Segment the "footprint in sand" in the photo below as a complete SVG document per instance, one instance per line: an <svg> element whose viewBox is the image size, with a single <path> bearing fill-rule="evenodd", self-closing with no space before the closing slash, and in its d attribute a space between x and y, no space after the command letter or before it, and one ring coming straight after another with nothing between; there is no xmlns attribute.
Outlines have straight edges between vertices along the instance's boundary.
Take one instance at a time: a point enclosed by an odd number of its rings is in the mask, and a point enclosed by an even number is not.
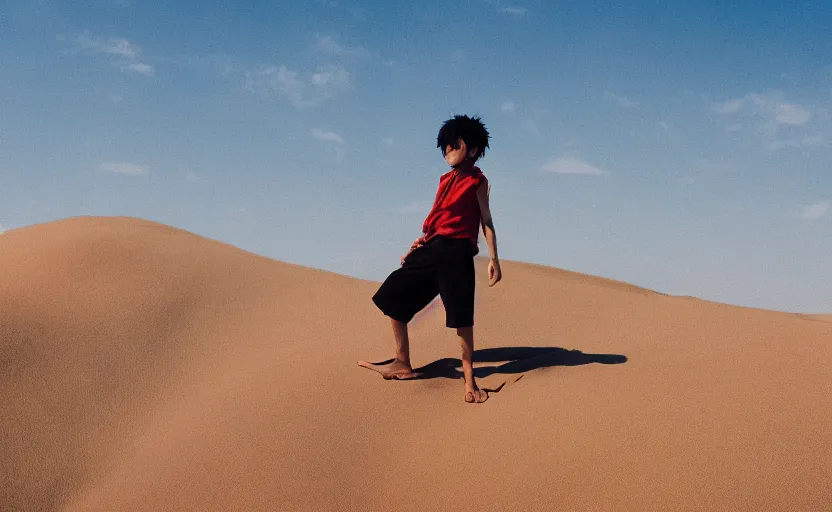
<svg viewBox="0 0 832 512"><path fill-rule="evenodd" d="M463 378L463 374L453 367L448 365L445 371L437 371L439 364L443 362L442 360L417 370L411 370L393 359L388 360L375 363L366 361L358 361L358 365L381 374L384 379L389 380L414 380L437 377ZM466 391L464 400L468 403L483 403L489 398L489 392L497 392L502 388L505 383L501 383L499 387L492 389L481 387L472 391Z"/></svg>
<svg viewBox="0 0 832 512"><path fill-rule="evenodd" d="M388 360L376 363L364 361L358 361L357 365L379 373L385 380L410 380L417 379L423 376L423 373L414 371L393 359Z"/></svg>
<svg viewBox="0 0 832 512"><path fill-rule="evenodd" d="M498 348L479 349L475 353L475 358L480 364L475 363L474 373L480 388L486 392L499 392L504 386L516 383L527 373L562 366L575 366L595 363L604 364L620 364L629 360L626 356L615 354L586 354L578 350L569 350L558 347L502 347ZM381 374L386 380L412 380L442 378L463 380L463 374L460 370L461 360L452 358L443 358L421 367L411 370L393 359L377 362L358 361L358 365ZM479 401L480 396L472 396L469 392L466 396L466 401ZM484 363L503 363L489 365Z"/></svg>

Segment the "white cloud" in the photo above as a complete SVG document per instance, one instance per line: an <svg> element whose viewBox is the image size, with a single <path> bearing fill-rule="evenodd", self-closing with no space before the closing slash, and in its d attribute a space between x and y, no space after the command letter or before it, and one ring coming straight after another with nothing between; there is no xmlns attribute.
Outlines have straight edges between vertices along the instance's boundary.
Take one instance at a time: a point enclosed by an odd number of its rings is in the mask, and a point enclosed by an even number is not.
<svg viewBox="0 0 832 512"><path fill-rule="evenodd" d="M762 94L754 93L747 96L756 105L758 113L763 116L768 120L781 124L798 125L804 125L811 117L811 113L801 106L782 102L780 93L770 93Z"/></svg>
<svg viewBox="0 0 832 512"><path fill-rule="evenodd" d="M154 70L153 66L143 63L134 63L127 66L128 70L133 72L147 76L151 76L154 74Z"/></svg>
<svg viewBox="0 0 832 512"><path fill-rule="evenodd" d="M560 174L598 175L603 175L608 173L592 165L577 158L565 157L559 157L542 166L542 169L549 172Z"/></svg>
<svg viewBox="0 0 832 512"><path fill-rule="evenodd" d="M345 152L344 150L345 142L342 136L334 132L317 129L313 129L312 132L313 137L317 139L331 144L334 150L337 159L339 160L343 157Z"/></svg>
<svg viewBox="0 0 832 512"><path fill-rule="evenodd" d="M361 57L369 55L369 51L362 46L349 46L341 44L332 37L330 36L318 36L317 38L316 49L321 52L340 56L357 56Z"/></svg>
<svg viewBox="0 0 832 512"><path fill-rule="evenodd" d="M105 162L101 164L101 169L108 172L127 175L146 175L149 171L148 166L134 164L126 162Z"/></svg>
<svg viewBox="0 0 832 512"><path fill-rule="evenodd" d="M268 78L269 84L276 92L287 97L297 106L303 106L310 102L304 98L307 85L297 78L297 73L283 66L279 68L268 68L260 71L259 75Z"/></svg>
<svg viewBox="0 0 832 512"><path fill-rule="evenodd" d="M801 208L800 213L800 218L806 220L812 220L817 219L826 215L832 205L828 201L808 205Z"/></svg>
<svg viewBox="0 0 832 512"><path fill-rule="evenodd" d="M722 116L738 116L746 122L742 124L735 122L725 127L729 131L738 131L744 126L749 126L753 129L760 141L763 149L767 151L775 151L791 147L800 148L826 146L828 143L822 134L809 135L805 133L800 133L800 129L806 126L814 118L822 119L825 112L821 109L811 110L801 105L785 101L781 92L774 91L762 93L750 93L742 97L713 105L712 110ZM788 135L789 139L782 139L783 135Z"/></svg>
<svg viewBox="0 0 832 512"><path fill-rule="evenodd" d="M512 7L507 7L502 9L502 12L513 15L517 16L521 16L525 14L528 10L526 8Z"/></svg>
<svg viewBox="0 0 832 512"><path fill-rule="evenodd" d="M319 129L313 129L312 133L315 138L319 140L328 142L332 142L338 145L344 145L344 139L338 134L334 132L328 131L323 131Z"/></svg>
<svg viewBox="0 0 832 512"><path fill-rule="evenodd" d="M786 148L797 148L820 147L827 147L829 144L823 134L817 134L812 136L807 136L782 140L772 140L766 145L766 149L773 151L780 150Z"/></svg>
<svg viewBox="0 0 832 512"><path fill-rule="evenodd" d="M383 143L387 145L393 145L394 143L394 139L391 137L383 137L382 140Z"/></svg>
<svg viewBox="0 0 832 512"><path fill-rule="evenodd" d="M638 103L630 99L623 96L612 93L613 92L606 91L603 98L614 101L620 107L629 109L638 107Z"/></svg>
<svg viewBox="0 0 832 512"><path fill-rule="evenodd" d="M812 115L810 111L799 105L782 101L782 95L774 92L767 93L750 93L743 97L715 104L711 109L717 113L723 115L735 114L746 111L778 124L797 125L804 125L811 119Z"/></svg>
<svg viewBox="0 0 832 512"><path fill-rule="evenodd" d="M105 39L98 36L91 35L88 30L77 37L77 43L80 48L94 52L101 53L128 58L134 58L138 56L140 52L140 48L126 39L116 38Z"/></svg>
<svg viewBox="0 0 832 512"><path fill-rule="evenodd" d="M119 65L123 71L149 76L154 75L154 70L152 65L138 61L142 50L135 44L126 39L120 38L112 38L106 39L99 36L92 35L88 30L77 37L75 46L92 54L106 55L115 61L114 64Z"/></svg>
<svg viewBox="0 0 832 512"><path fill-rule="evenodd" d="M739 99L729 100L725 102L719 103L713 106L714 111L720 114L729 114L738 112L742 109L745 104L745 98L737 98Z"/></svg>
<svg viewBox="0 0 832 512"><path fill-rule="evenodd" d="M798 105L781 103L775 106L775 117L778 122L791 125L803 125L810 119L811 115L806 109Z"/></svg>
<svg viewBox="0 0 832 512"><path fill-rule="evenodd" d="M283 65L279 67L264 67L258 70L247 73L247 82L246 86L249 91L265 93L275 93L286 98L296 107L300 108L317 106L349 87L349 73L342 68L334 66L327 66L312 74L308 81L301 80L296 72Z"/></svg>
<svg viewBox="0 0 832 512"><path fill-rule="evenodd" d="M311 81L314 86L320 88L341 89L347 86L349 81L349 73L342 68L339 68L335 66L327 66L321 70L312 74Z"/></svg>
<svg viewBox="0 0 832 512"><path fill-rule="evenodd" d="M511 101L507 101L502 104L500 108L501 111L506 113L510 112L514 112L516 108L515 104Z"/></svg>
<svg viewBox="0 0 832 512"><path fill-rule="evenodd" d="M330 36L318 36L317 41L316 48L320 51L327 53L342 54L346 51L344 46L339 44Z"/></svg>

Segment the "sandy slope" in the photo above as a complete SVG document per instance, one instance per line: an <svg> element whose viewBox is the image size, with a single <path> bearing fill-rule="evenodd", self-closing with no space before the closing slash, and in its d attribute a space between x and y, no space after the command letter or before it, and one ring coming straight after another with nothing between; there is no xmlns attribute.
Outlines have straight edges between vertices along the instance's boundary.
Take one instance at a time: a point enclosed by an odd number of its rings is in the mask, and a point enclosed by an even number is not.
<svg viewBox="0 0 832 512"><path fill-rule="evenodd" d="M0 510L625 510L832 510L832 323L828 319L735 307L688 298L671 297L625 284L547 267L504 261L504 281L492 289L485 285L485 260L478 259L477 345L482 385L499 390L483 405L464 404L462 384L444 358L459 358L458 343L438 307L414 320L411 331L414 364L443 369L433 379L391 383L354 364L359 359L383 360L393 355L389 324L369 300L378 284L262 258L221 243L152 222L126 218L75 218L9 231L0 240Z"/></svg>

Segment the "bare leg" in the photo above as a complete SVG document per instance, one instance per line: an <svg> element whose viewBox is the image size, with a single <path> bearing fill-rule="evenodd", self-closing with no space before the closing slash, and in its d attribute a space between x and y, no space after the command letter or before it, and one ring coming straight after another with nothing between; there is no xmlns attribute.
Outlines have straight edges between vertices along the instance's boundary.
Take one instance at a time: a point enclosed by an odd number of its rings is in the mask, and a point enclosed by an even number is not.
<svg viewBox="0 0 832 512"><path fill-rule="evenodd" d="M457 328L457 333L460 338L462 350L462 365L465 383L465 398L466 402L472 402L481 403L487 400L488 396L487 392L478 388L475 381L473 366L473 354L474 348L473 327L466 327L462 328Z"/></svg>
<svg viewBox="0 0 832 512"><path fill-rule="evenodd" d="M406 323L390 318L393 330L396 347L396 362L400 363L407 368L412 369L410 360L409 343L408 328Z"/></svg>
<svg viewBox="0 0 832 512"><path fill-rule="evenodd" d="M379 372L386 379L405 379L414 378L418 376L412 369L409 350L409 341L407 324L397 320L391 319L394 337L396 345L396 358L390 363L382 365L359 360L358 364L363 367Z"/></svg>

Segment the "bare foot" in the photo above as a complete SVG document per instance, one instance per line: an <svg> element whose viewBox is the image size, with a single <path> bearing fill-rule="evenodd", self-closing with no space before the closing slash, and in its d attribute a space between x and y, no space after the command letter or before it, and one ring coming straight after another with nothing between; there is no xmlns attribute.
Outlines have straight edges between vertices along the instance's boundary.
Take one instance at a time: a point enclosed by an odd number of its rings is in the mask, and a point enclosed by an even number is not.
<svg viewBox="0 0 832 512"><path fill-rule="evenodd" d="M380 373L385 380L406 380L419 377L421 374L414 372L410 365L395 359L379 363L375 363L364 361L358 361L358 365L363 367Z"/></svg>
<svg viewBox="0 0 832 512"><path fill-rule="evenodd" d="M470 386L466 384L465 402L470 403L481 403L485 402L488 398L488 392L479 388L475 386Z"/></svg>

